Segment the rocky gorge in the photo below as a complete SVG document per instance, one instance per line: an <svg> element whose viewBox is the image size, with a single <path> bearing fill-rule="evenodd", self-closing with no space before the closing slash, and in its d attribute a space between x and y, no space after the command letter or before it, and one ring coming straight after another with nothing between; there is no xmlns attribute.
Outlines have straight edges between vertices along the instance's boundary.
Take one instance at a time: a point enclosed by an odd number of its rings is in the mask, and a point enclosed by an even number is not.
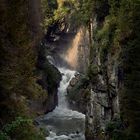
<svg viewBox="0 0 140 140"><path fill-rule="evenodd" d="M77 140L139 140L140 116L139 89L140 85L139 78L140 67L139 63L140 59L139 51L140 39L139 12L140 4L138 0L117 0L81 0L33 0L28 1L26 0L11 0L13 1L2 0L0 3L0 45L0 103L0 140Z"/></svg>

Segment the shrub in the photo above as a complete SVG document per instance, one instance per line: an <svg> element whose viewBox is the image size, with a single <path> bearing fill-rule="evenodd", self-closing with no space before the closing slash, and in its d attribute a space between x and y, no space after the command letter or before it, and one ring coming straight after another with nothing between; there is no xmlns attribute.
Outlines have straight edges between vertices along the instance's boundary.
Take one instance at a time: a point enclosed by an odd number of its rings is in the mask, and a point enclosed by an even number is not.
<svg viewBox="0 0 140 140"><path fill-rule="evenodd" d="M11 123L5 125L2 130L0 134L0 136L1 140L8 140L9 138L17 140L44 140L45 137L44 137L43 133L36 128L35 127L33 124L31 119L29 119L21 117L17 117L14 122L13 120Z"/></svg>

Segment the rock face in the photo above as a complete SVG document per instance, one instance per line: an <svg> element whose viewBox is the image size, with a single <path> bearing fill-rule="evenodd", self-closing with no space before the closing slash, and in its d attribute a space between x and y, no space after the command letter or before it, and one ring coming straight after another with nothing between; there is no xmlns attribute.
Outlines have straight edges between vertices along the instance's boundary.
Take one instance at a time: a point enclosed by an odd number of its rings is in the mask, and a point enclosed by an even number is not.
<svg viewBox="0 0 140 140"><path fill-rule="evenodd" d="M68 100L71 108L79 111L86 114L86 139L89 140L101 140L105 138L105 133L106 125L112 120L118 116L119 112L118 94L118 90L119 84L121 82L118 77L118 72L117 67L118 69L117 61L111 58L110 54L107 55L106 63L103 64L104 68L101 67L100 52L96 51L96 67L92 66L94 67L88 68L90 69L87 76L84 76L80 74L77 74L71 81L69 86L68 87Z"/></svg>
<svg viewBox="0 0 140 140"><path fill-rule="evenodd" d="M51 55L56 61L56 65L62 67L60 66L65 66L71 69L73 69L82 73L85 73L87 70L88 64L89 48L88 34L87 30L83 27L78 27L80 28L75 29L75 31L72 30L64 31L58 28L58 26L49 38L48 40L48 37L44 39L44 42L43 42L47 49L48 55ZM60 26L61 27L61 24Z"/></svg>
<svg viewBox="0 0 140 140"><path fill-rule="evenodd" d="M58 89L61 78L61 75L57 68L50 63L49 62L47 59L47 55L45 50L45 46L39 46L38 51L38 61L37 66L38 80L38 84L42 86L44 90L46 90L48 92L48 96L46 100L45 99L42 105L44 109L45 112L47 113L51 111L55 108L58 103L57 90Z"/></svg>
<svg viewBox="0 0 140 140"><path fill-rule="evenodd" d="M119 140L133 139L137 140L140 139L140 134L139 127L140 129L139 119L140 114L139 110L140 106L139 97L139 63L140 57L139 53L140 47L138 47L139 41L140 36L138 35L140 26L137 26L138 23L135 16L138 8L136 4L123 1L123 6L122 1L118 1L115 6L114 1L106 1L102 2L98 5L99 0L95 5L95 13L94 18L97 17L93 21L93 42L90 55L90 63L89 68L88 75L90 79L90 89L91 87L90 98L87 105L86 122L86 140L110 140L114 139ZM133 7L132 9L126 12L127 6ZM134 12L132 16L128 16L130 12ZM134 20L136 22L130 22Z"/></svg>
<svg viewBox="0 0 140 140"><path fill-rule="evenodd" d="M86 120L86 139L89 140L101 140L105 139L106 135L105 133L107 124L117 116L119 116L119 96L118 91L121 86L122 80L119 75L123 75L121 73L121 67L119 71L119 67L118 56L114 56L111 52L112 51L105 52L103 53L100 49L99 45L95 45L98 47L95 47L94 52L92 52L94 56L92 63L91 63L89 68L88 75L90 79L90 89L91 89L90 93L90 97L87 105ZM98 44L99 43L95 40L94 39L94 43ZM96 25L94 28L95 28L96 31Z"/></svg>
<svg viewBox="0 0 140 140"><path fill-rule="evenodd" d="M117 77L116 76L116 72L111 70L107 72L109 72L108 83L106 80L104 76L106 75L102 75L98 74L96 75L97 81L91 85L90 97L89 101L87 105L86 120L86 136L87 140L100 139L102 140L104 136L105 132L106 125L119 113L118 95L117 92L118 90L116 81Z"/></svg>
<svg viewBox="0 0 140 140"><path fill-rule="evenodd" d="M38 60L40 64L39 63L37 67L38 69L38 78L37 83L43 88L47 95L47 96L40 97L39 99L35 100L32 101L30 105L31 110L32 110L38 114L36 115L39 115L50 112L58 105L58 98L57 94L58 90L56 89L58 89L61 78L61 74L60 73L53 65L49 63L47 59L46 59L44 63L43 63L39 60Z"/></svg>
<svg viewBox="0 0 140 140"><path fill-rule="evenodd" d="M67 89L68 96L67 94L67 96L70 108L74 110L76 110L85 114L86 114L86 108L89 96L90 91L89 90L89 82L87 78L86 80L86 77L80 74L76 74L74 78L71 81Z"/></svg>
<svg viewBox="0 0 140 140"><path fill-rule="evenodd" d="M92 61L90 62L88 70L86 75L85 76L81 75L80 74L75 76L76 77L71 80L69 87L68 85L68 100L71 108L79 111L86 114L86 130L85 134L87 140L101 140L105 138L105 134L106 126L109 122L118 116L119 112L119 97L118 93L120 86L121 88L122 80L122 70L120 66L119 68L118 55L113 55L112 51L104 52L101 50L100 45L96 45L92 51ZM97 28L97 23L93 23L94 30L98 29ZM98 40L93 40L94 44L98 44ZM95 19L94 22L96 21Z"/></svg>
<svg viewBox="0 0 140 140"><path fill-rule="evenodd" d="M89 62L89 58L88 60L89 56L89 34L86 28L84 27L80 27L79 30L72 41L71 47L76 47L77 44L77 60L75 60L77 64L76 66L76 70L81 73L86 73ZM72 53L74 52L69 52Z"/></svg>

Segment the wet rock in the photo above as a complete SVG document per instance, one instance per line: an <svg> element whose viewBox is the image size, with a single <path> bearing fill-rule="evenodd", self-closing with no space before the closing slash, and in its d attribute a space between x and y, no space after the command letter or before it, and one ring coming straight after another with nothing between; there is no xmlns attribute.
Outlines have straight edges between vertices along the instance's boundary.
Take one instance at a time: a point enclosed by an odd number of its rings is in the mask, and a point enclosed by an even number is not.
<svg viewBox="0 0 140 140"><path fill-rule="evenodd" d="M41 102L34 102L32 106L36 106L40 105L40 108L39 106L38 110L42 110L43 112L47 113L51 111L56 107L58 103L57 90L58 89L61 78L61 75L57 68L52 64L54 62L52 61L51 61L52 63L49 62L50 58L50 56L49 55L49 60L47 59L46 54L46 49L44 45L40 45L38 49L38 56L37 71L37 75L40 75L37 77L39 77L37 82L43 89L47 91L47 95L45 99L44 97Z"/></svg>
<svg viewBox="0 0 140 140"><path fill-rule="evenodd" d="M77 78L73 78L70 82L70 86L73 87L75 86L77 82Z"/></svg>
<svg viewBox="0 0 140 140"><path fill-rule="evenodd" d="M88 98L89 92L88 86L89 84L88 79L84 76L80 74L76 74L74 78L71 80L69 85L67 89L67 94L68 92L67 96L69 104L69 105L71 108L72 109L79 111L83 113L86 113L86 106Z"/></svg>

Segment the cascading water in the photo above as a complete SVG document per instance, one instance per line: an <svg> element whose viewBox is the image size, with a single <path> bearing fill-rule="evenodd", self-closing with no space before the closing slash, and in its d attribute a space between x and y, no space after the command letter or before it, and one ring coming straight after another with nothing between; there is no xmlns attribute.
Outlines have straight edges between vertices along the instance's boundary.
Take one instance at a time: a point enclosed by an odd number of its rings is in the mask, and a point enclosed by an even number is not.
<svg viewBox="0 0 140 140"><path fill-rule="evenodd" d="M63 76L58 89L58 105L53 112L51 112L46 115L42 118L42 122L46 124L47 125L47 129L50 131L50 135L45 139L49 140L84 140L85 119L85 115L76 111L71 110L68 108L67 99L66 101L67 88L71 79L73 78L76 72L68 69L62 68L58 68L60 72L61 72Z"/></svg>
<svg viewBox="0 0 140 140"><path fill-rule="evenodd" d="M75 71L70 70L68 69L62 68L58 68L59 70L62 74L62 79L60 83L60 85L58 89L58 107L60 108L64 108L62 109L67 108L68 108L67 99L66 101L67 88L71 79L74 77Z"/></svg>
<svg viewBox="0 0 140 140"><path fill-rule="evenodd" d="M69 109L66 97L67 93L67 88L71 80L75 75L76 71L71 70L63 67L58 67L58 69L61 73L62 75L62 79L60 83L60 85L58 89L58 106L53 111L38 119L39 124L42 126L48 127L46 128L49 132L49 136L45 138L47 139L45 140L85 140L84 134L85 126L85 115L76 111ZM48 56L47 58L51 64L55 65L55 62L51 56Z"/></svg>
<svg viewBox="0 0 140 140"><path fill-rule="evenodd" d="M50 56L47 56L47 58L51 64L55 65L61 73L62 75L62 79L60 83L60 85L58 89L58 105L53 112L51 112L46 115L39 120L41 124L46 125L48 130L49 130L49 136L45 139L48 140L85 140L84 134L85 126L85 115L76 111L74 111L70 109L69 108L66 97L67 93L67 88L71 80L75 75L76 71L68 69L63 66L58 66L55 64L55 60ZM72 47L66 52L66 56L62 58L64 58L73 68L78 64L76 64L77 62L78 46L80 42L80 37L81 31L80 29L72 42Z"/></svg>

